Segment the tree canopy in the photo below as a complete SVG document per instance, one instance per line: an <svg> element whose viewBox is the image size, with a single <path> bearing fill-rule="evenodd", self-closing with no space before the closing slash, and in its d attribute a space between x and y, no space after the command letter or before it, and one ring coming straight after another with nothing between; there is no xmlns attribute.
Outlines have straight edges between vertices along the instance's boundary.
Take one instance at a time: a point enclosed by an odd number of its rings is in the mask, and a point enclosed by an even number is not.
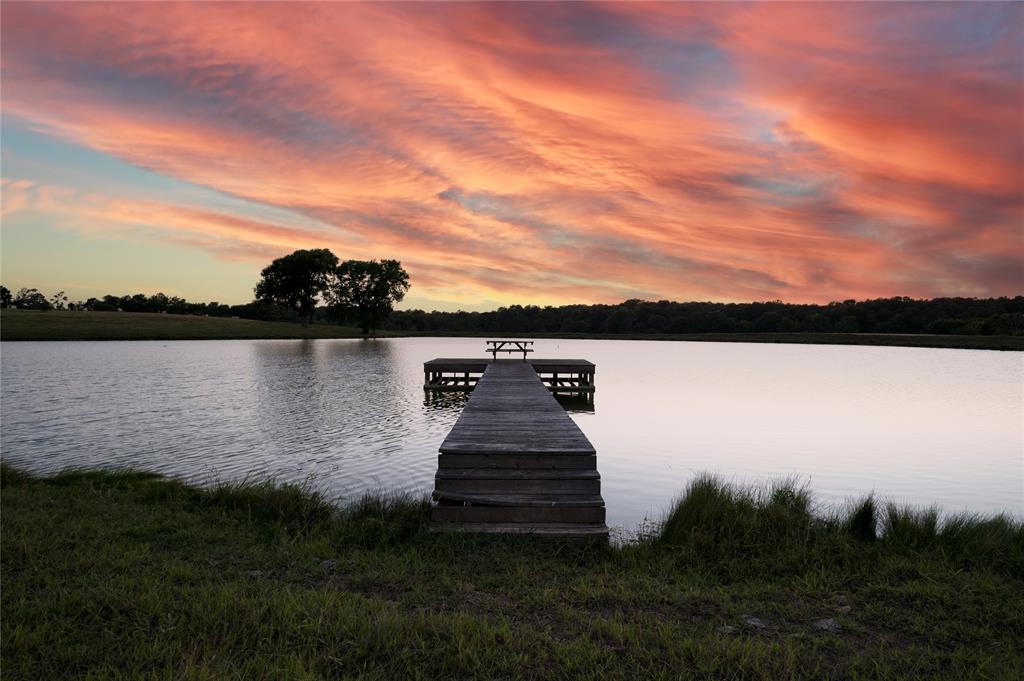
<svg viewBox="0 0 1024 681"><path fill-rule="evenodd" d="M408 275L397 260L374 260L368 261L348 260L336 267L336 276L327 296L336 312L342 317L355 319L361 326L364 334L375 332L380 323L392 312L394 304L402 300L410 285Z"/></svg>
<svg viewBox="0 0 1024 681"><path fill-rule="evenodd" d="M21 288L13 298L12 305L20 309L41 310L43 311L51 309L51 304L47 299L45 295L35 288Z"/></svg>
<svg viewBox="0 0 1024 681"><path fill-rule="evenodd" d="M261 279L255 287L255 295L258 302L280 305L296 310L303 324L312 323L315 309L320 296L326 293L334 275L339 260L329 249L312 249L310 250L299 250L275 260L261 272Z"/></svg>
<svg viewBox="0 0 1024 681"><path fill-rule="evenodd" d="M770 332L799 332L1015 335L1024 334L1024 296L985 299L965 298L941 298L922 300L900 297L856 301L851 299L824 304L788 304L777 301L743 303L686 302L628 300L617 305L571 305L548 307L514 305L487 312L402 310L392 314L384 328L423 333L499 333L670 334Z"/></svg>

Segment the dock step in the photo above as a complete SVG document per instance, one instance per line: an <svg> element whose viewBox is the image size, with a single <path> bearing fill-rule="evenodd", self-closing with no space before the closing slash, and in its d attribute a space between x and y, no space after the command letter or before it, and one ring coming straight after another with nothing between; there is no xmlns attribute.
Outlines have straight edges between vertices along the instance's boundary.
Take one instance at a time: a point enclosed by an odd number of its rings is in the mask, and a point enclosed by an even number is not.
<svg viewBox="0 0 1024 681"><path fill-rule="evenodd" d="M507 493L503 494L495 493L490 494L475 492L435 491L433 497L435 501L477 505L520 507L604 507L604 501L600 494L525 493Z"/></svg>
<svg viewBox="0 0 1024 681"><path fill-rule="evenodd" d="M608 536L608 528L602 523L586 524L578 523L437 523L431 526L431 531L436 532L503 534L520 534L546 536L552 538L605 540Z"/></svg>
<svg viewBox="0 0 1024 681"><path fill-rule="evenodd" d="M436 475L437 480L447 479L458 480L600 480L600 475L596 469L589 470L583 469L571 469L487 468L464 468L460 469L447 469L439 470Z"/></svg>
<svg viewBox="0 0 1024 681"><path fill-rule="evenodd" d="M479 506L449 506L440 504L434 507L431 517L434 522L457 522L478 523L489 522L561 523L605 523L606 511L603 506L577 507Z"/></svg>
<svg viewBox="0 0 1024 681"><path fill-rule="evenodd" d="M556 456L535 454L517 454L495 453L493 454L440 454L438 458L439 469L471 469L494 468L521 469L559 469L596 470L596 454L564 454Z"/></svg>
<svg viewBox="0 0 1024 681"><path fill-rule="evenodd" d="M588 454L597 454L594 449L582 449L573 442L565 441L548 440L541 442L518 433L515 438L506 435L503 442L492 443L476 442L446 442L440 451L447 454L537 454L552 456Z"/></svg>
<svg viewBox="0 0 1024 681"><path fill-rule="evenodd" d="M566 495L600 494L600 478L588 479L534 479L530 478L510 479L447 479L439 477L435 479L435 490L439 492L465 492L485 494L494 493L554 493Z"/></svg>

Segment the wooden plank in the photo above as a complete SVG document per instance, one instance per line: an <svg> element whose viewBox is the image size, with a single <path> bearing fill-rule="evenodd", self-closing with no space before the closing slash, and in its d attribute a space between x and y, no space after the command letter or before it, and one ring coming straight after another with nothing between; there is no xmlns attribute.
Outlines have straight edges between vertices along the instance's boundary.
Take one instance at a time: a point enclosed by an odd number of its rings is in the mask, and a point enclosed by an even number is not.
<svg viewBox="0 0 1024 681"><path fill-rule="evenodd" d="M525 493L489 494L466 492L439 491L435 490L432 497L437 501L444 502L470 503L479 505L498 506L543 506L547 507L574 506L604 507L604 499L598 494Z"/></svg>
<svg viewBox="0 0 1024 681"><path fill-rule="evenodd" d="M435 483L435 490L439 492L461 492L486 494L493 493L500 494L505 493L600 494L600 480L520 479L456 479L436 478Z"/></svg>
<svg viewBox="0 0 1024 681"><path fill-rule="evenodd" d="M583 539L604 540L608 535L608 528L603 524L581 524L535 523L436 523L430 527L432 532L480 533L491 534L524 534L544 536L552 538Z"/></svg>
<svg viewBox="0 0 1024 681"><path fill-rule="evenodd" d="M604 523L606 518L605 507L501 507L479 506L444 506L438 505L432 511L431 519L436 522L502 523L507 522L534 523Z"/></svg>
<svg viewBox="0 0 1024 681"><path fill-rule="evenodd" d="M436 475L436 479L466 480L600 480L600 475L596 470L574 469L544 469L480 468L464 468L462 469L439 469Z"/></svg>
<svg viewBox="0 0 1024 681"><path fill-rule="evenodd" d="M544 468L550 468L555 469L564 468L596 470L596 455L581 455L563 454L558 456L531 454L498 453L500 454L439 454L438 459L439 469L482 468L527 468L531 469Z"/></svg>
<svg viewBox="0 0 1024 681"><path fill-rule="evenodd" d="M503 453L536 454L553 456L566 455L593 454L597 452L592 448L587 449L575 446L560 447L552 445L537 445L529 441L517 442L503 442L487 444L468 442L470 443L454 443L444 448L442 452L453 454L499 454Z"/></svg>

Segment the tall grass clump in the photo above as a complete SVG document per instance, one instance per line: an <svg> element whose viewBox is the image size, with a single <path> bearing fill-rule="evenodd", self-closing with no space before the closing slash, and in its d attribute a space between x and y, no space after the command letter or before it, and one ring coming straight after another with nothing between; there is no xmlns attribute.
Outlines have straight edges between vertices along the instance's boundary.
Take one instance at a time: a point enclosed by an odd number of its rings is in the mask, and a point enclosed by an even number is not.
<svg viewBox="0 0 1024 681"><path fill-rule="evenodd" d="M883 543L892 549L910 550L919 553L934 553L956 566L969 567L986 567L1024 578L1024 523L1003 514L987 517L971 513L961 513L942 517L936 508L916 509L912 507L889 504L886 509L883 525Z"/></svg>
<svg viewBox="0 0 1024 681"><path fill-rule="evenodd" d="M790 481L767 486L742 487L727 483L704 473L693 480L668 513L652 543L672 550L690 552L695 558L708 561L714 569L737 574L754 569L771 569L781 572L814 564L834 570L846 565L868 565L876 556L908 552L959 568L980 568L1024 577L1024 523L1006 515L985 517L974 514L952 515L944 518L936 508L918 508L890 503L881 508L872 493L845 510L826 516L815 515L810 492Z"/></svg>
<svg viewBox="0 0 1024 681"><path fill-rule="evenodd" d="M889 544L917 550L927 549L935 544L939 534L939 510L934 507L919 509L908 506L898 506L894 504L887 504L883 519L883 534L885 541Z"/></svg>
<svg viewBox="0 0 1024 681"><path fill-rule="evenodd" d="M343 541L369 547L380 547L392 545L406 541L420 533L428 525L431 505L429 498L400 493L369 492L365 494L353 502L341 508L339 515L340 537Z"/></svg>
<svg viewBox="0 0 1024 681"><path fill-rule="evenodd" d="M202 491L199 498L202 502L228 509L246 511L252 519L281 524L288 531L302 532L328 521L334 512L334 508L321 491L317 490L309 483L279 482L271 478L252 479L247 478L233 482L221 481Z"/></svg>
<svg viewBox="0 0 1024 681"><path fill-rule="evenodd" d="M864 542L872 542L877 540L878 524L878 508L873 494L866 497L852 508L848 516L838 523L846 533L855 539Z"/></svg>
<svg viewBox="0 0 1024 681"><path fill-rule="evenodd" d="M676 546L684 545L690 549L709 556L742 556L772 550L804 547L809 539L814 520L811 510L811 496L808 490L789 481L764 487L739 487L721 481L713 476L704 474L695 478L664 519L657 542L663 545Z"/></svg>
<svg viewBox="0 0 1024 681"><path fill-rule="evenodd" d="M21 486L37 481L36 477L29 473L0 460L0 487L10 487Z"/></svg>

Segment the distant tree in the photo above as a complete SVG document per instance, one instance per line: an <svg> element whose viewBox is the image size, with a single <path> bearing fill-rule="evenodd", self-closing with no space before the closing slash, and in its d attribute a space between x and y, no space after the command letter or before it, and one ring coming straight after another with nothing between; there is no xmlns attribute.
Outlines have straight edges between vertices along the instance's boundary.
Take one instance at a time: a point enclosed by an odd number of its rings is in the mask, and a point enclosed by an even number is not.
<svg viewBox="0 0 1024 681"><path fill-rule="evenodd" d="M56 310L64 310L69 299L63 290L54 294L50 299L50 306Z"/></svg>
<svg viewBox="0 0 1024 681"><path fill-rule="evenodd" d="M318 299L327 292L338 263L337 257L328 249L313 249L309 250L298 250L289 255L276 259L261 272L261 279L255 288L255 295L258 302L276 304L297 310L303 325L311 323Z"/></svg>
<svg viewBox="0 0 1024 681"><path fill-rule="evenodd" d="M1024 332L1024 313L1010 313L997 315L991 318L991 322L997 333L1002 334L1018 334Z"/></svg>
<svg viewBox="0 0 1024 681"><path fill-rule="evenodd" d="M774 332L778 331L783 318L780 314L774 311L769 311L759 315L754 324L755 331L766 332Z"/></svg>
<svg viewBox="0 0 1024 681"><path fill-rule="evenodd" d="M610 333L628 333L632 331L635 319L635 315L633 311L627 307L617 307L607 319L604 326L604 330Z"/></svg>
<svg viewBox="0 0 1024 681"><path fill-rule="evenodd" d="M169 299L163 292L159 292L149 297L147 301L146 310L152 312L164 312L168 311Z"/></svg>
<svg viewBox="0 0 1024 681"><path fill-rule="evenodd" d="M804 324L804 330L814 332L824 332L830 330L830 325L828 320L823 314L816 312L808 316Z"/></svg>
<svg viewBox="0 0 1024 681"><path fill-rule="evenodd" d="M167 311L172 314L186 314L188 303L185 299L175 296L171 296L167 301Z"/></svg>
<svg viewBox="0 0 1024 681"><path fill-rule="evenodd" d="M665 332L668 326L669 322L667 318L660 314L653 314L646 320L647 331L655 333L661 333Z"/></svg>
<svg viewBox="0 0 1024 681"><path fill-rule="evenodd" d="M845 315L835 324L835 331L842 333L857 333L860 329L857 317L853 315Z"/></svg>
<svg viewBox="0 0 1024 681"><path fill-rule="evenodd" d="M392 312L394 304L402 300L410 286L408 275L398 260L364 261L350 260L342 263L336 268L334 281L328 294L328 298L336 312L343 318L354 319L361 325L363 334L375 332L378 326Z"/></svg>
<svg viewBox="0 0 1024 681"><path fill-rule="evenodd" d="M124 296L122 297L120 306L123 310L131 312L143 312L147 310L148 301L148 297L141 293L130 296Z"/></svg>
<svg viewBox="0 0 1024 681"><path fill-rule="evenodd" d="M50 309L50 303L42 293L36 289L22 288L15 296L13 300L13 305L19 309L46 310Z"/></svg>
<svg viewBox="0 0 1024 681"><path fill-rule="evenodd" d="M10 290L5 286L0 285L0 308L7 308L11 306L13 298Z"/></svg>

